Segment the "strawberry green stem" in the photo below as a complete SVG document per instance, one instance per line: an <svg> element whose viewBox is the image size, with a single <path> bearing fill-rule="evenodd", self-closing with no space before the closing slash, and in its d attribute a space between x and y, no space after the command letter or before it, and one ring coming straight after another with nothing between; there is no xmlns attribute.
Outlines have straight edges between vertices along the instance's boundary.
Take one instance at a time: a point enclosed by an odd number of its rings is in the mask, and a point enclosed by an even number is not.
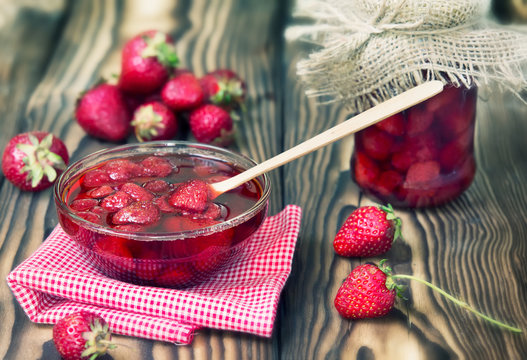
<svg viewBox="0 0 527 360"><path fill-rule="evenodd" d="M522 333L521 329L507 325L488 316L480 312L473 308L465 302L457 299L440 288L429 282L411 275L405 275L401 274L399 275L391 275L392 279L407 279L414 280L423 284L429 287L433 290L436 291L457 305L490 322L491 323L517 333Z"/></svg>

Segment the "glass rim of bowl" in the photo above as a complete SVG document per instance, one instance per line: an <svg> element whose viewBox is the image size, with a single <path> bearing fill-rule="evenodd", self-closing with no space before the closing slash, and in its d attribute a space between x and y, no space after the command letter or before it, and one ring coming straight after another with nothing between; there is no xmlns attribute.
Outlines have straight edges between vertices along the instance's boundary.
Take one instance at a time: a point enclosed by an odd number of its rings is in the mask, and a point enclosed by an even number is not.
<svg viewBox="0 0 527 360"><path fill-rule="evenodd" d="M70 176L79 176L85 162L93 161L85 170L108 160L119 158L116 154L137 149L141 149L141 154L196 154L189 149L201 151L200 155L215 154L214 158L232 162L234 166L246 169L257 164L254 160L238 152L228 149L213 145L181 140L167 140L165 141L153 141L120 145L95 151L70 164L60 175L53 187L53 193L55 204L64 213L71 217L77 224L82 223L84 227L101 234L126 238L139 241L167 241L192 238L211 235L236 226L250 219L254 216L266 206L270 195L271 185L269 177L266 172L255 179L262 188L262 194L256 203L242 214L214 225L197 229L163 233L147 232L135 233L130 231L118 230L102 225L91 222L75 214L65 202L63 197ZM252 166L247 167L239 163L244 162ZM114 157L110 157L113 153Z"/></svg>

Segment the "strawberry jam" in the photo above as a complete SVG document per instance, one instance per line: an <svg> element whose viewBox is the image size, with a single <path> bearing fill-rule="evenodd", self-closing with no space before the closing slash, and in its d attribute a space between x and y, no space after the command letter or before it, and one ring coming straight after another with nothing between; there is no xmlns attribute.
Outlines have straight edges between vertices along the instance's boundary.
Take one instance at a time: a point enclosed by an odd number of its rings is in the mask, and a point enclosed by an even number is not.
<svg viewBox="0 0 527 360"><path fill-rule="evenodd" d="M473 87L469 89L462 87L446 86L442 92L434 97L380 122L355 134L355 150L351 160L351 171L353 179L366 193L394 206L405 207L423 207L440 205L456 198L469 187L474 177L476 168L473 149L477 95L477 88Z"/></svg>
<svg viewBox="0 0 527 360"><path fill-rule="evenodd" d="M195 201L201 194L197 192L180 192L182 185L199 179L199 183L214 183L236 175L246 169L225 159L191 154L186 152L177 154L153 152L147 154L129 155L125 157L111 158L83 167L81 171L66 171L67 180L61 178L55 190L59 220L63 228L80 246L94 264L108 276L125 281L145 285L181 287L198 283L206 279L236 255L243 247L247 238L258 229L266 215L268 188L267 178L254 180L221 195L212 201Z"/></svg>

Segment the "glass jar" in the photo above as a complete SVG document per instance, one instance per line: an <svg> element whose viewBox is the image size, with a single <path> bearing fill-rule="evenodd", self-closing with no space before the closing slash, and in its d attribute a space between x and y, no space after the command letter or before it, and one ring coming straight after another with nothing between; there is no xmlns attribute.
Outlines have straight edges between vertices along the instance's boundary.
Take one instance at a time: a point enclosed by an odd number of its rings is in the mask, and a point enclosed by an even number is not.
<svg viewBox="0 0 527 360"><path fill-rule="evenodd" d="M456 87L448 84L441 93L419 104L386 119L355 134L355 146L351 161L351 173L354 180L364 192L394 206L401 207L423 207L443 204L459 196L469 187L475 175L476 167L473 149L477 95L477 88Z"/></svg>

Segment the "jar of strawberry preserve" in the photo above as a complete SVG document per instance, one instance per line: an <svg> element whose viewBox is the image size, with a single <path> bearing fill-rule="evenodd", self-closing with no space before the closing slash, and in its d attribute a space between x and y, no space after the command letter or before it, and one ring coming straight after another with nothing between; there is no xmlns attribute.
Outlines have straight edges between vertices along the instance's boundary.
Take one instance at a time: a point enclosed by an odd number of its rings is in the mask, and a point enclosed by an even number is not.
<svg viewBox="0 0 527 360"><path fill-rule="evenodd" d="M351 169L352 177L362 190L384 202L399 207L423 207L443 204L459 196L470 186L475 174L476 167L473 149L477 95L477 90L475 86L469 88L447 85L441 93L400 113L394 115L355 134L355 146L351 161Z"/></svg>

